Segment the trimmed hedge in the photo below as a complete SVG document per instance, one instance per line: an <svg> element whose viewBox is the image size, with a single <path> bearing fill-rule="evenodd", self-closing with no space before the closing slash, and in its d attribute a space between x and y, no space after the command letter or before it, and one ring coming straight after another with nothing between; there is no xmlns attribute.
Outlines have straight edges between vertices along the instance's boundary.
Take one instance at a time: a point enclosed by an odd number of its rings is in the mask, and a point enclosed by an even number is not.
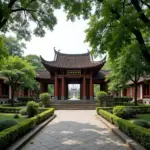
<svg viewBox="0 0 150 150"><path fill-rule="evenodd" d="M32 100L36 100L32 97L24 96L25 97L21 96L23 97L18 97L17 100L21 102L27 102Z"/></svg>
<svg viewBox="0 0 150 150"><path fill-rule="evenodd" d="M121 130L129 136L136 140L137 141L143 146L148 149L150 149L150 130L144 128L131 123L131 122L128 121L124 119L118 117L104 110L100 109L98 109L98 114L100 115L107 120L113 124L117 125L119 128Z"/></svg>
<svg viewBox="0 0 150 150"><path fill-rule="evenodd" d="M24 108L18 107L0 107L0 113L19 113L20 110ZM42 112L48 110L48 108L40 108L40 112Z"/></svg>
<svg viewBox="0 0 150 150"><path fill-rule="evenodd" d="M4 149L3 150L7 148L14 142L19 138L24 135L29 131L35 127L35 126L48 118L54 114L54 108L51 108L49 109L34 117L33 117L21 122L14 126L2 131L1 133L0 131L0 149Z"/></svg>
<svg viewBox="0 0 150 150"><path fill-rule="evenodd" d="M3 113L19 113L19 111L23 108L15 107L0 107L0 112Z"/></svg>

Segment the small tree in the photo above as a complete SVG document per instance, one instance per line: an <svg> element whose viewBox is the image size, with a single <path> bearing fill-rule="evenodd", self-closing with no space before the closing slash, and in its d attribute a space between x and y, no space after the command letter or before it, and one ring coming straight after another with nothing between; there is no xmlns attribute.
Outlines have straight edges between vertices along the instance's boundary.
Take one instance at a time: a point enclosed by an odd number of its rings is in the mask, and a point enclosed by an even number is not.
<svg viewBox="0 0 150 150"><path fill-rule="evenodd" d="M16 56L12 57L14 56L9 56L7 60L4 61L3 67L1 71L0 72L1 76L2 76L6 77L5 82L9 84L11 87L11 97L12 107L14 104L14 94L17 88L18 87L23 85L30 86L28 85L32 86L32 82L33 83L35 79L34 79L36 74L34 70L34 67L29 63L25 60Z"/></svg>
<svg viewBox="0 0 150 150"><path fill-rule="evenodd" d="M29 118L34 116L38 114L39 110L39 104L33 101L29 101L27 104L27 113Z"/></svg>
<svg viewBox="0 0 150 150"><path fill-rule="evenodd" d="M46 93L42 93L41 95L40 93L40 100L45 107L47 107L50 101L50 94Z"/></svg>
<svg viewBox="0 0 150 150"><path fill-rule="evenodd" d="M106 95L107 97L107 93L103 91L98 91L96 94L96 99L100 106L101 104L102 106L103 100L103 99Z"/></svg>

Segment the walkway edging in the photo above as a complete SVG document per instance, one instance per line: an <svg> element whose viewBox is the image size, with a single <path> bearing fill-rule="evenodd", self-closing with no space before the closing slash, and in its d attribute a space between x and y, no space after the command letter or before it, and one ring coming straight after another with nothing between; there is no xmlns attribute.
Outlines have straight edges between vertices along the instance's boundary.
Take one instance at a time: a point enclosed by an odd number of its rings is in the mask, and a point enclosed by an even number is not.
<svg viewBox="0 0 150 150"><path fill-rule="evenodd" d="M22 148L30 139L34 136L42 129L57 116L55 114L48 119L39 125L34 129L32 130L24 136L19 140L15 142L12 146L11 146L6 150L18 150Z"/></svg>
<svg viewBox="0 0 150 150"><path fill-rule="evenodd" d="M100 116L101 115L96 115L96 119L97 118L103 122L111 131L115 134L125 143L133 150L147 150L145 148L135 141L128 136L120 130L119 129L119 128L109 122L105 119Z"/></svg>

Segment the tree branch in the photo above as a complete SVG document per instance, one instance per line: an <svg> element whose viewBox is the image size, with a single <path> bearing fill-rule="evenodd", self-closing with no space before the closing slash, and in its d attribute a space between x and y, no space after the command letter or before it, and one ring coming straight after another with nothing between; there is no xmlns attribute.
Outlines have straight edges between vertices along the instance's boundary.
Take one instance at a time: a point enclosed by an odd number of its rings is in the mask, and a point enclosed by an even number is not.
<svg viewBox="0 0 150 150"><path fill-rule="evenodd" d="M138 1L136 0L131 0L131 2L136 10L139 14L140 19L145 23L147 24L148 22L150 27L150 21L143 12L142 8L140 6Z"/></svg>
<svg viewBox="0 0 150 150"><path fill-rule="evenodd" d="M149 5L145 2L142 0L140 0L142 4L146 5L150 10L150 5Z"/></svg>

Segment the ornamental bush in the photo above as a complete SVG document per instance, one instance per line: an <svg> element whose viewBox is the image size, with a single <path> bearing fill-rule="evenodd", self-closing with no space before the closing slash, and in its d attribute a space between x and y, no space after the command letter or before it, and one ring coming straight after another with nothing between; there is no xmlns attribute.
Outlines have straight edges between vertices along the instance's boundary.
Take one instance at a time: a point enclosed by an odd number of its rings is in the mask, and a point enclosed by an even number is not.
<svg viewBox="0 0 150 150"><path fill-rule="evenodd" d="M23 108L18 112L22 115L27 115L27 109L25 108Z"/></svg>
<svg viewBox="0 0 150 150"><path fill-rule="evenodd" d="M18 122L15 120L3 120L1 121L0 122L0 131L1 131L8 128L13 126L17 124Z"/></svg>
<svg viewBox="0 0 150 150"><path fill-rule="evenodd" d="M108 95L107 94L107 93L103 91L98 91L96 94L96 99L100 106L102 106L103 102L103 98Z"/></svg>
<svg viewBox="0 0 150 150"><path fill-rule="evenodd" d="M150 123L148 121L144 120L135 120L131 121L133 124L146 128L150 128Z"/></svg>
<svg viewBox="0 0 150 150"><path fill-rule="evenodd" d="M29 101L27 104L27 114L29 118L34 116L38 114L39 110L39 104L33 101Z"/></svg>
<svg viewBox="0 0 150 150"><path fill-rule="evenodd" d="M44 93L40 94L40 100L44 106L45 107L47 107L49 105L50 101L50 94L48 93Z"/></svg>
<svg viewBox="0 0 150 150"><path fill-rule="evenodd" d="M125 107L126 106L117 106L113 108L113 114L119 117L124 118L132 118L136 116L136 111L134 109Z"/></svg>

